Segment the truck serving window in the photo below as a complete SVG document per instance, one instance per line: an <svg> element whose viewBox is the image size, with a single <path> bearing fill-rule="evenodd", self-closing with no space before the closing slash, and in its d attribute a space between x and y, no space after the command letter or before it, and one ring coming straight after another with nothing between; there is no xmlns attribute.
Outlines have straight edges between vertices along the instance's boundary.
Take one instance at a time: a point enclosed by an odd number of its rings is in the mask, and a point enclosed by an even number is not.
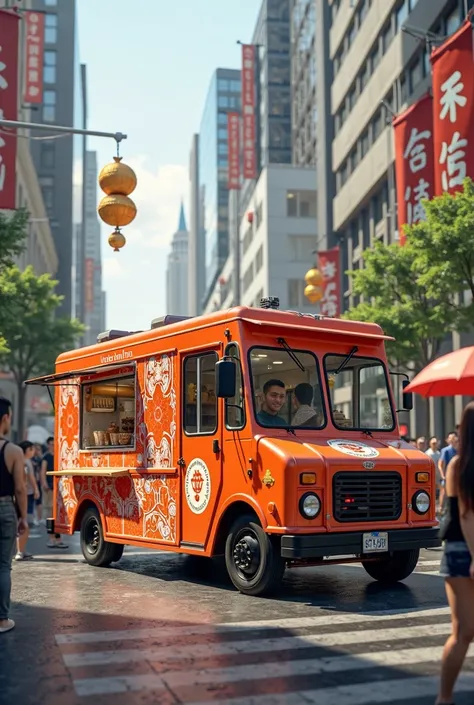
<svg viewBox="0 0 474 705"><path fill-rule="evenodd" d="M285 348L261 348L252 348L249 354L255 415L259 425L267 427L306 428L319 429L325 425L324 405L322 398L318 363L314 354L306 351L292 350L290 355Z"/></svg>
<svg viewBox="0 0 474 705"><path fill-rule="evenodd" d="M336 427L341 429L366 430L372 431L383 430L393 430L395 426L394 416L390 400L388 381L385 366L379 359L343 355L329 354L324 357L324 365L328 386L333 422ZM340 367L345 360L345 366Z"/></svg>
<svg viewBox="0 0 474 705"><path fill-rule="evenodd" d="M215 393L215 365L218 358L215 352L194 356L190 356L184 360L184 383L183 387L185 397L183 406L184 410L184 430L187 435L213 434L217 428L217 399Z"/></svg>
<svg viewBox="0 0 474 705"><path fill-rule="evenodd" d="M135 392L136 388L134 376L124 376L119 378L102 380L92 384L88 383L82 386L82 423L81 444L82 449L90 449L131 448L135 447Z"/></svg>

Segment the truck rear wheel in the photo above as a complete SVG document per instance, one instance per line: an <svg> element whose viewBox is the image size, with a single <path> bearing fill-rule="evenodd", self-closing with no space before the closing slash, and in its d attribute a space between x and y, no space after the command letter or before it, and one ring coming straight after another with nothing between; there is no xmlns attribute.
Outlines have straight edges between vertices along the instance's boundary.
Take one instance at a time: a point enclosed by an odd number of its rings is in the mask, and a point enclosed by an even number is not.
<svg viewBox="0 0 474 705"><path fill-rule="evenodd" d="M405 579L411 575L415 569L419 558L420 549L411 549L403 551L396 551L387 557L376 561L362 561L362 564L368 574L377 581L387 584L392 584Z"/></svg>
<svg viewBox="0 0 474 705"><path fill-rule="evenodd" d="M285 568L285 563L280 554L278 539L266 534L253 515L245 515L236 519L231 527L226 541L225 554L226 567L230 578L234 585L241 593L254 596L262 595L271 592L280 586Z"/></svg>
<svg viewBox="0 0 474 705"><path fill-rule="evenodd" d="M93 566L100 567L108 566L113 562L119 561L123 553L124 546L121 544L117 544L105 541L100 516L96 508L91 507L86 510L81 523L80 540L82 553L87 563Z"/></svg>

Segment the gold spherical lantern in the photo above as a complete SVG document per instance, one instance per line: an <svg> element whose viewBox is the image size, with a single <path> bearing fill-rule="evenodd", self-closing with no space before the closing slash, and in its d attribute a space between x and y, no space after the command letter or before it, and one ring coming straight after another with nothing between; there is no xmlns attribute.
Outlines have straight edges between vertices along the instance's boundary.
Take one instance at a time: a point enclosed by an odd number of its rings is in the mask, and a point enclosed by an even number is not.
<svg viewBox="0 0 474 705"><path fill-rule="evenodd" d="M116 227L122 227L128 225L135 219L137 211L135 203L129 197L118 194L112 194L104 197L100 202L98 208L99 217L108 225Z"/></svg>
<svg viewBox="0 0 474 705"><path fill-rule="evenodd" d="M323 291L321 287L310 284L305 287L304 293L307 299L313 304L318 302L322 299L323 295Z"/></svg>
<svg viewBox="0 0 474 705"><path fill-rule="evenodd" d="M104 166L99 175L98 181L101 189L106 195L111 195L116 194L124 196L129 196L135 190L137 183L137 178L135 172L127 165L121 162L122 157L114 157L114 161Z"/></svg>
<svg viewBox="0 0 474 705"><path fill-rule="evenodd" d="M119 252L122 247L126 244L126 238L118 228L108 237L108 242L115 252Z"/></svg>
<svg viewBox="0 0 474 705"><path fill-rule="evenodd" d="M321 272L316 268L312 268L305 274L305 280L307 285L311 285L314 287L320 287L323 282L324 278Z"/></svg>

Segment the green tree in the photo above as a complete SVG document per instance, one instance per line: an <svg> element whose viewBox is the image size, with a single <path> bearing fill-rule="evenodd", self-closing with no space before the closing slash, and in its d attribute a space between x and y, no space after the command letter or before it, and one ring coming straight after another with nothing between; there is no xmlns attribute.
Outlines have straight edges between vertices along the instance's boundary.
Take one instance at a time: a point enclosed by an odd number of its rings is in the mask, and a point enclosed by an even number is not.
<svg viewBox="0 0 474 705"><path fill-rule="evenodd" d="M464 182L462 190L453 194L445 193L428 201L423 201L427 219L405 227L407 239L418 251L420 274L420 284L426 288L428 296L435 296L440 284L460 294L464 291L470 291L474 300L474 184L468 177ZM465 311L474 324L474 305Z"/></svg>
<svg viewBox="0 0 474 705"><path fill-rule="evenodd" d="M26 243L29 214L25 209L19 209L8 215L4 213L0 212L0 272L2 272L7 268L13 266L15 258L24 251ZM6 342L0 327L0 355L7 350ZM7 302L0 292L0 310L6 306Z"/></svg>
<svg viewBox="0 0 474 705"><path fill-rule="evenodd" d="M18 394L19 434L23 438L26 391L24 384L26 379L53 371L56 357L66 349L74 347L75 341L83 331L83 326L78 321L67 318L56 318L55 313L62 299L54 290L58 282L54 280L47 274L36 276L31 266L21 272L15 265L0 271L0 299L6 304L0 308L0 330L6 342L6 348L0 352L0 359L10 370L13 374Z"/></svg>
<svg viewBox="0 0 474 705"><path fill-rule="evenodd" d="M429 296L424 280L427 272L422 248L409 240L402 248L397 244L386 246L378 242L373 249L364 251L364 269L348 272L353 280L353 289L355 294L363 297L363 302L346 313L345 317L353 320L370 321L379 324L387 335L395 337L395 341L387 341L387 354L391 365L412 373L417 373L437 356L441 345L447 333L458 330L466 330L469 326L468 308L459 303L451 281L446 278L440 280ZM427 417L429 429L429 417L427 404Z"/></svg>

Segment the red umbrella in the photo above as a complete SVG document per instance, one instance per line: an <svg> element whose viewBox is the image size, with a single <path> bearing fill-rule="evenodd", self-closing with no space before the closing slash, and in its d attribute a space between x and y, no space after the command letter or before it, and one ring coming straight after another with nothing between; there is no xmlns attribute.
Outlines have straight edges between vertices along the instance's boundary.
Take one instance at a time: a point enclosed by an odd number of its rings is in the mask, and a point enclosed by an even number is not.
<svg viewBox="0 0 474 705"><path fill-rule="evenodd" d="M474 395L474 346L461 348L438 358L425 367L411 382L404 391L417 393L424 397L447 396L453 396L457 395L468 396Z"/></svg>

